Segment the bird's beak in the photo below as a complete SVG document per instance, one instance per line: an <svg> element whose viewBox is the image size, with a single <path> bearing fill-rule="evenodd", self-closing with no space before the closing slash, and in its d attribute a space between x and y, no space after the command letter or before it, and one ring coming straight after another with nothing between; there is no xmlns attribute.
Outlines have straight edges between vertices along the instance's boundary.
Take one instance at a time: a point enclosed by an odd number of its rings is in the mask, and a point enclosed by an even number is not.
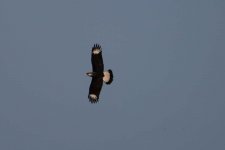
<svg viewBox="0 0 225 150"><path fill-rule="evenodd" d="M90 72L87 72L86 75L90 77Z"/></svg>

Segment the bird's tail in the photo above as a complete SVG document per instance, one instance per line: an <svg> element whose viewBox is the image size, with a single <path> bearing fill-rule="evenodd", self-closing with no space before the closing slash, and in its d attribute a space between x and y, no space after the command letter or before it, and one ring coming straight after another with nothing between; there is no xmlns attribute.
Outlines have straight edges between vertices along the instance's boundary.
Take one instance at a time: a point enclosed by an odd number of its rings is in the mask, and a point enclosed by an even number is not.
<svg viewBox="0 0 225 150"><path fill-rule="evenodd" d="M113 80L113 73L111 69L110 69L106 71L104 71L104 75L103 80L106 84L111 84Z"/></svg>

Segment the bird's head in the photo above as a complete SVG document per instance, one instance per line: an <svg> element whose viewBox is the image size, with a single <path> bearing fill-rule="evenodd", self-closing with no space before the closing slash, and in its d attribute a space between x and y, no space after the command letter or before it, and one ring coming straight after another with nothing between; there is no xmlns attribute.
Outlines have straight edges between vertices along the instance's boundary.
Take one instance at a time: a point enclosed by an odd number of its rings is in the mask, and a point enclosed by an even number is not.
<svg viewBox="0 0 225 150"><path fill-rule="evenodd" d="M87 72L86 75L90 77L93 77L95 74L95 72Z"/></svg>

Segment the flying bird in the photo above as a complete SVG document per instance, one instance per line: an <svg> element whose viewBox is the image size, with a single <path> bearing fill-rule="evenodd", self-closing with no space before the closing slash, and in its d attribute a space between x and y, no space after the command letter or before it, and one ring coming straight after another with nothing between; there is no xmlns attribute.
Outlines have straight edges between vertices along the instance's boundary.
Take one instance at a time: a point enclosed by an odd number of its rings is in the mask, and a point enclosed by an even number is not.
<svg viewBox="0 0 225 150"><path fill-rule="evenodd" d="M91 56L92 68L92 72L87 72L86 74L90 77L92 77L92 80L89 88L89 92L88 97L90 102L93 103L97 103L99 99L99 96L103 85L103 81L106 84L111 84L113 80L113 73L111 69L104 71L104 67L102 55L102 49L100 45L98 44L94 44L93 48L92 46Z"/></svg>

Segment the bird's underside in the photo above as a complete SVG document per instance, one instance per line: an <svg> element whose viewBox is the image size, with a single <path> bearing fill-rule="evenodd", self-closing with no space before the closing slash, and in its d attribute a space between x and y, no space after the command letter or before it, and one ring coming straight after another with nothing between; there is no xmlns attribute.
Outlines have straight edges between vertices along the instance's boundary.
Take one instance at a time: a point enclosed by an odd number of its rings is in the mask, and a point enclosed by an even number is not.
<svg viewBox="0 0 225 150"><path fill-rule="evenodd" d="M113 80L113 73L111 69L104 71L104 67L102 55L102 49L100 45L99 44L95 44L92 48L91 58L92 66L92 72L88 72L87 75L93 78L92 79L89 89L89 93L88 96L90 102L92 103L96 103L98 102L100 93L102 88L103 82L106 84L111 84Z"/></svg>

